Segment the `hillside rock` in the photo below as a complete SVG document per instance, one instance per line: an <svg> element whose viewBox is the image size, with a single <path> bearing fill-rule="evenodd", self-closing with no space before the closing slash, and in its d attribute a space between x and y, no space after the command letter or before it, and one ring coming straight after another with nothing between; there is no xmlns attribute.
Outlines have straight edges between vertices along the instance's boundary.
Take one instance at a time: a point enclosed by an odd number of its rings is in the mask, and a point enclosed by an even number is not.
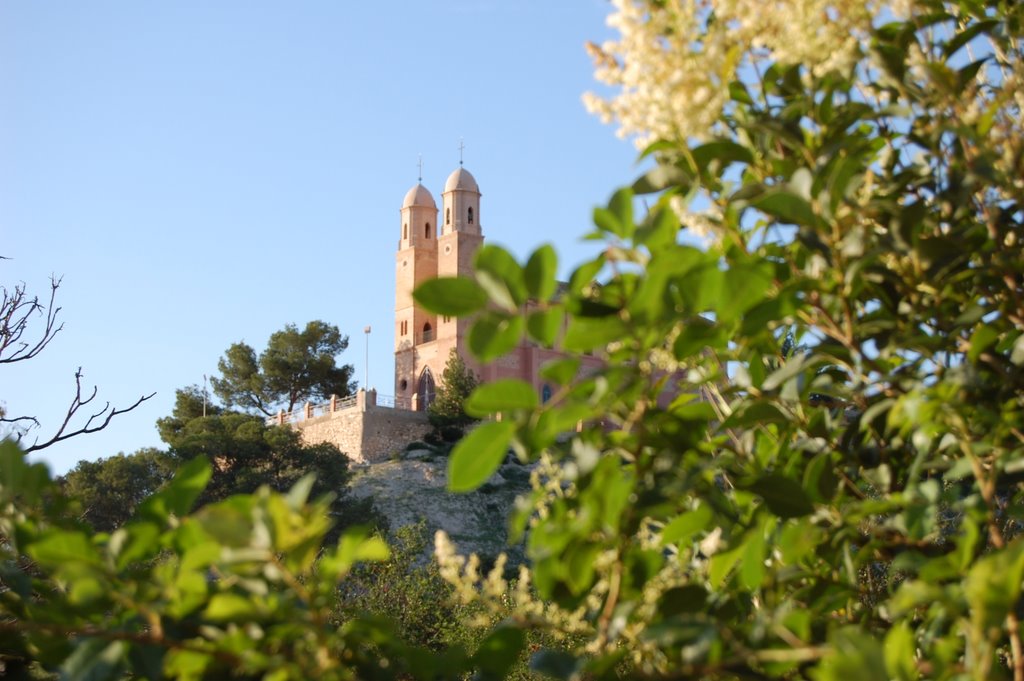
<svg viewBox="0 0 1024 681"><path fill-rule="evenodd" d="M506 463L477 491L469 493L452 493L447 490L447 458L437 456L427 450L406 453L404 460L374 463L353 468L353 477L349 485L349 494L356 499L371 497L378 512L385 516L391 529L414 524L424 519L431 538L437 529L446 531L462 554L476 553L484 559L493 558L503 551L508 554L510 564L518 564L523 558L521 547L508 547L508 518L517 497L529 491L530 468L514 463Z"/></svg>

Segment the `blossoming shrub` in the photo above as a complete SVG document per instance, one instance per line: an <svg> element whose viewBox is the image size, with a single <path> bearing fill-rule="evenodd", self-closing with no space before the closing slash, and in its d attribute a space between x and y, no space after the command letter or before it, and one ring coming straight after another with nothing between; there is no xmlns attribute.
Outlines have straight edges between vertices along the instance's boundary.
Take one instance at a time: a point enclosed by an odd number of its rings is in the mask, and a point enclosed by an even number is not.
<svg viewBox="0 0 1024 681"><path fill-rule="evenodd" d="M1024 678L1020 625L1024 540L1020 537L1024 459L1024 261L1019 243L1024 212L1022 9L1017 3L975 0L894 2L618 0L612 20L622 39L596 48L598 76L619 89L591 105L637 141L656 167L594 212L595 232L606 248L574 272L565 291L557 293L555 253L543 246L522 264L494 246L479 251L476 280L437 280L416 292L419 303L440 314L479 313L467 344L483 360L497 358L527 337L542 344L604 357L604 368L584 376L572 357L545 365L540 372L558 390L543 405L528 383L507 380L480 386L466 403L468 413L493 419L474 430L453 452L449 479L456 490L482 485L512 446L523 458L541 462L533 495L513 520L533 564L519 579L517 626L569 633L580 642L573 654L538 653L535 667L558 678L815 678L819 679ZM462 571L441 537L449 580L482 584L480 599L506 590L498 576ZM703 247L679 234L701 227ZM649 195L650 211L635 211L640 194Z"/></svg>

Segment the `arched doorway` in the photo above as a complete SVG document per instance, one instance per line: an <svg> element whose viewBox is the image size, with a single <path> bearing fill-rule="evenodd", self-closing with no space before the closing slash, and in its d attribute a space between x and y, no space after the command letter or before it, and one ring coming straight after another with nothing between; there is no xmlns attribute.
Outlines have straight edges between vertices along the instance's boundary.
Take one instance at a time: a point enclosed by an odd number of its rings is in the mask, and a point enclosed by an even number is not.
<svg viewBox="0 0 1024 681"><path fill-rule="evenodd" d="M426 367L421 374L418 385L418 411L425 411L436 397L436 385L429 367Z"/></svg>

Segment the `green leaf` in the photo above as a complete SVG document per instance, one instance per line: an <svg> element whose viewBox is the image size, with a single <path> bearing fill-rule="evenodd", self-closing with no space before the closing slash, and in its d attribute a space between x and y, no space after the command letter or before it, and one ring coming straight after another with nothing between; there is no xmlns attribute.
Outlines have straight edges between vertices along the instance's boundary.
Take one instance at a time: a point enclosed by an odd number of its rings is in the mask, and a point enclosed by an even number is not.
<svg viewBox="0 0 1024 681"><path fill-rule="evenodd" d="M580 362L579 358L569 357L567 358L551 360L542 365L539 372L541 377L562 386L570 385L575 379L580 367Z"/></svg>
<svg viewBox="0 0 1024 681"><path fill-rule="evenodd" d="M459 317L468 315L484 307L488 301L488 296L484 289L472 279L461 277L442 277L428 280L419 285L413 293L414 300L422 307L432 313Z"/></svg>
<svg viewBox="0 0 1024 681"><path fill-rule="evenodd" d="M981 325L976 328L970 339L970 347L968 351L968 359L972 362L976 362L979 356L999 339L999 333L992 326L986 325Z"/></svg>
<svg viewBox="0 0 1024 681"><path fill-rule="evenodd" d="M558 650L541 649L532 656L529 665L531 670L547 677L567 681L575 676L578 665L577 659L569 653Z"/></svg>
<svg viewBox="0 0 1024 681"><path fill-rule="evenodd" d="M670 208L664 207L652 211L637 230L636 237L637 244L645 245L653 253L657 253L675 243L680 227L680 222L678 217Z"/></svg>
<svg viewBox="0 0 1024 681"><path fill-rule="evenodd" d="M778 188L766 192L759 198L752 202L755 207L787 224L813 226L817 225L817 218L810 203L805 199L789 189Z"/></svg>
<svg viewBox="0 0 1024 681"><path fill-rule="evenodd" d="M661 140L657 140L646 147L642 150L638 158L639 159L643 159L652 154L665 151L677 151L677 143L673 141Z"/></svg>
<svg viewBox="0 0 1024 681"><path fill-rule="evenodd" d="M182 681L197 681L203 677L203 673L213 660L212 656L207 654L189 650L173 649L167 653L163 671L168 677L178 679Z"/></svg>
<svg viewBox="0 0 1024 681"><path fill-rule="evenodd" d="M115 531L111 536L108 546L111 553L115 558L117 567L123 569L134 561L146 560L156 555L161 548L160 540L161 536L159 528L155 523L138 521L127 524Z"/></svg>
<svg viewBox="0 0 1024 681"><path fill-rule="evenodd" d="M7 439L0 441L0 499L20 499L21 503L35 504L39 499L42 491L51 484L48 467L42 463L31 464L26 461L25 455L15 443Z"/></svg>
<svg viewBox="0 0 1024 681"><path fill-rule="evenodd" d="M674 164L660 164L636 180L632 186L632 191L638 194L649 194L663 191L672 187L678 187L687 192L692 183L690 175Z"/></svg>
<svg viewBox="0 0 1024 681"><path fill-rule="evenodd" d="M673 344L673 355L680 360L685 360L701 353L706 348L720 349L725 346L727 339L722 327L699 317L686 325Z"/></svg>
<svg viewBox="0 0 1024 681"><path fill-rule="evenodd" d="M622 235L625 231L615 214L607 208L598 207L594 209L592 218L595 225L602 231L615 235Z"/></svg>
<svg viewBox="0 0 1024 681"><path fill-rule="evenodd" d="M138 643L130 647L128 657L132 675L141 679L157 679L164 678L163 667L166 649L158 645L150 645Z"/></svg>
<svg viewBox="0 0 1024 681"><path fill-rule="evenodd" d="M754 159L749 149L731 140L718 140L703 144L693 150L692 154L698 168L704 168L714 161L720 163L720 169L724 169L728 165L735 162L746 164L752 163Z"/></svg>
<svg viewBox="0 0 1024 681"><path fill-rule="evenodd" d="M52 568L68 567L73 564L80 564L98 567L103 566L103 561L98 551L84 532L72 531L51 530L40 539L30 544L27 548L27 553L42 565Z"/></svg>
<svg viewBox="0 0 1024 681"><path fill-rule="evenodd" d="M720 588L725 582L729 574L738 561L743 557L744 547L742 543L737 546L722 552L716 553L711 557L708 569L708 581L716 588Z"/></svg>
<svg viewBox="0 0 1024 681"><path fill-rule="evenodd" d="M796 170L789 179L788 186L793 192L806 201L810 201L813 184L813 176L810 170L804 166Z"/></svg>
<svg viewBox="0 0 1024 681"><path fill-rule="evenodd" d="M594 417L595 412L592 406L581 404L570 404L566 406L542 411L532 432L541 438L552 440L562 434L573 431L584 422Z"/></svg>
<svg viewBox="0 0 1024 681"><path fill-rule="evenodd" d="M983 32L990 32L994 28L998 26L999 22L993 19L974 22L962 30L957 31L953 38L943 45L943 54L947 59L957 52L961 48L971 41Z"/></svg>
<svg viewBox="0 0 1024 681"><path fill-rule="evenodd" d="M597 276L606 263L606 259L603 254L593 260L584 263L575 269L570 278L569 290L572 295L578 296L582 293L584 288L589 286L595 281Z"/></svg>
<svg viewBox="0 0 1024 681"><path fill-rule="evenodd" d="M512 313L527 300L527 289L524 272L514 257L503 248L493 245L484 245L475 256L475 271L477 280L493 302Z"/></svg>
<svg viewBox="0 0 1024 681"><path fill-rule="evenodd" d="M741 408L737 408L723 423L722 428L726 429L741 428L756 424L777 423L787 422L790 418L777 406L771 402L758 401Z"/></svg>
<svg viewBox="0 0 1024 681"><path fill-rule="evenodd" d="M565 311L559 306L533 311L528 315L526 323L527 330L530 336L545 346L552 346L557 338L565 317Z"/></svg>
<svg viewBox="0 0 1024 681"><path fill-rule="evenodd" d="M677 615L699 613L705 610L708 597L708 593L705 587L697 584L689 584L682 586L674 587L662 593L658 600L658 612L664 617L671 617Z"/></svg>
<svg viewBox="0 0 1024 681"><path fill-rule="evenodd" d="M754 106L754 101L746 87L742 81L735 80L729 83L729 87L730 99L737 102L751 106Z"/></svg>
<svg viewBox="0 0 1024 681"><path fill-rule="evenodd" d="M1012 363L1018 366L1024 365L1024 334L1021 334L1014 343L1010 358Z"/></svg>
<svg viewBox="0 0 1024 681"><path fill-rule="evenodd" d="M813 458L805 469L803 479L803 487L808 493L812 501L819 503L827 503L831 500L837 489L839 480L829 452L822 452Z"/></svg>
<svg viewBox="0 0 1024 681"><path fill-rule="evenodd" d="M289 491L286 498L290 509L296 509L300 508L308 502L309 495L316 480L316 473L307 473L295 483Z"/></svg>
<svg viewBox="0 0 1024 681"><path fill-rule="evenodd" d="M230 621L238 624L258 616L258 608L252 598L229 592L214 594L211 598L204 612L205 616L213 621Z"/></svg>
<svg viewBox="0 0 1024 681"><path fill-rule="evenodd" d="M506 455L511 440L516 428L515 423L504 421L485 423L477 427L459 442L453 450L448 467L448 487L451 491L460 492L472 491L484 483L496 470Z"/></svg>
<svg viewBox="0 0 1024 681"><path fill-rule="evenodd" d="M814 507L802 486L793 479L777 474L767 474L742 487L760 496L773 514L784 519L800 517L814 513Z"/></svg>
<svg viewBox="0 0 1024 681"><path fill-rule="evenodd" d="M621 339L627 335L627 330L625 325L618 316L606 316L593 318L579 317L571 318L563 343L565 350L583 352L604 348L608 343Z"/></svg>
<svg viewBox="0 0 1024 681"><path fill-rule="evenodd" d="M482 641L473 657L472 661L483 673L483 679L503 679L518 659L524 648L526 641L524 632L520 629L510 626L499 626L494 630Z"/></svg>
<svg viewBox="0 0 1024 681"><path fill-rule="evenodd" d="M809 357L805 354L801 354L789 358L784 365L768 376L762 384L761 389L765 391L770 391L774 390L783 384L792 379L806 369L809 362Z"/></svg>
<svg viewBox="0 0 1024 681"><path fill-rule="evenodd" d="M1024 577L1024 538L1017 538L1003 549L987 554L976 561L964 581L964 593L969 604L972 623L979 635L986 636L989 629L1001 626L1006 616L1020 598L1022 581Z"/></svg>
<svg viewBox="0 0 1024 681"><path fill-rule="evenodd" d="M70 681L97 681L120 678L126 655L129 650L129 644L124 641L107 641L102 638L86 638L79 641L74 650L67 658L61 668L61 678Z"/></svg>
<svg viewBox="0 0 1024 681"><path fill-rule="evenodd" d="M359 561L376 562L387 560L391 554L387 545L379 536L367 536L368 529L364 527L352 527L345 530L333 551L325 555L318 564L318 572L322 583L329 585L335 584L350 571L353 566Z"/></svg>
<svg viewBox="0 0 1024 681"><path fill-rule="evenodd" d="M732 293L723 291L724 285L724 274L715 263L708 263L702 266L695 267L679 280L677 286L685 304L684 311L685 316L691 316L710 311L716 310L726 296Z"/></svg>
<svg viewBox="0 0 1024 681"><path fill-rule="evenodd" d="M633 203L634 195L632 189L628 188L621 188L614 193L608 205L608 211L615 216L615 222L619 228L619 231L614 231L616 235L625 239L631 238L635 230L633 214Z"/></svg>
<svg viewBox="0 0 1024 681"><path fill-rule="evenodd" d="M191 509L195 501L205 488L212 473L212 467L205 457L199 456L188 462L178 470L173 479L161 491L145 500L139 507L135 517L142 519L151 519L162 523L171 515L179 517L186 515Z"/></svg>
<svg viewBox="0 0 1024 681"><path fill-rule="evenodd" d="M717 413L710 403L702 400L698 400L694 394L687 394L685 393L680 395L669 405L668 410L675 418L685 421L694 421L706 423L717 419Z"/></svg>
<svg viewBox="0 0 1024 681"><path fill-rule="evenodd" d="M689 542L692 537L699 532L710 529L713 518L712 510L706 505L702 504L695 509L682 514L671 520L663 529L661 535L661 545L677 544Z"/></svg>
<svg viewBox="0 0 1024 681"><path fill-rule="evenodd" d="M829 651L816 670L815 678L819 681L875 681L888 678L882 647L872 636L853 627L834 630L829 637Z"/></svg>
<svg viewBox="0 0 1024 681"><path fill-rule="evenodd" d="M742 563L740 569L740 581L747 590L753 591L760 587L766 571L765 562L766 545L764 529L759 525L753 528L745 540L743 547Z"/></svg>
<svg viewBox="0 0 1024 681"><path fill-rule="evenodd" d="M496 412L535 409L539 404L539 400L535 391L531 385L519 379L503 379L483 384L476 388L465 402L465 409L468 414L479 417L486 417Z"/></svg>
<svg viewBox="0 0 1024 681"><path fill-rule="evenodd" d="M578 596L589 591L593 585L593 579L595 572L595 562L604 547L597 543L581 542L574 545L563 554L562 559L567 567L565 579L570 591L573 595Z"/></svg>
<svg viewBox="0 0 1024 681"><path fill-rule="evenodd" d="M506 354L516 348L522 339L524 323L523 318L518 315L510 316L492 312L488 312L477 319L471 327L469 332L467 341L470 351L479 359L485 362L491 361Z"/></svg>
<svg viewBox="0 0 1024 681"><path fill-rule="evenodd" d="M557 291L557 254L551 245L544 244L533 252L527 262L524 272L525 282L528 294L537 301L546 301Z"/></svg>
<svg viewBox="0 0 1024 681"><path fill-rule="evenodd" d="M895 623L886 635L884 643L884 658L889 677L898 681L914 681L919 678L915 657L916 644L913 631L906 621L906 619Z"/></svg>

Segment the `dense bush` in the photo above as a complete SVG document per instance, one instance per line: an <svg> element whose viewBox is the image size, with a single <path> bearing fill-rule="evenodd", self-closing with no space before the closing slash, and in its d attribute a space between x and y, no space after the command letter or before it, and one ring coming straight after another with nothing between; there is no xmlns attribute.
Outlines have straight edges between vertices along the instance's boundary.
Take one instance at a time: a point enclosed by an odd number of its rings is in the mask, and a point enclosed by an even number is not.
<svg viewBox="0 0 1024 681"><path fill-rule="evenodd" d="M604 250L574 272L564 295L557 295L554 252L541 247L522 265L501 249L485 246L477 256L478 280L439 280L420 287L417 300L440 315L466 311L466 301L490 301L467 340L480 359L495 359L529 335L535 342L603 356L605 368L584 378L572 357L543 367L544 379L560 387L545 405L525 382L503 381L482 386L465 403L469 414L502 417L476 428L453 452L449 479L457 490L482 485L512 445L525 459L540 460L544 483L512 522L526 537L538 615L524 625L577 634L585 641L572 656L538 657L538 664L560 678L630 675L671 678L1024 678L1020 625L1024 540L1020 535L1024 441L1024 260L1020 246L1024 188L1022 7L1005 2L782 3L619 0L614 20L622 39L593 49L601 77L619 88L614 98L590 104L638 139L655 167L593 215ZM580 420L603 423L561 444L556 436ZM639 194L651 195L649 213L636 213Z"/></svg>

